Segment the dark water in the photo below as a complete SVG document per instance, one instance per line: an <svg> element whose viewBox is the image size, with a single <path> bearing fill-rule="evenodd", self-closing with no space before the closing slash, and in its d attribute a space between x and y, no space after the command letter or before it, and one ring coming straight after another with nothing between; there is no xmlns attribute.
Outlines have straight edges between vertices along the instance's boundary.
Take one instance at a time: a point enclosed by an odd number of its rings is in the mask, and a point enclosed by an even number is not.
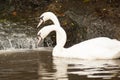
<svg viewBox="0 0 120 80"><path fill-rule="evenodd" d="M120 76L120 60L93 60L89 61L87 60L69 59L52 57L51 52L51 50L47 51L43 50L19 50L15 51L1 51L0 54L0 80L119 80Z"/></svg>

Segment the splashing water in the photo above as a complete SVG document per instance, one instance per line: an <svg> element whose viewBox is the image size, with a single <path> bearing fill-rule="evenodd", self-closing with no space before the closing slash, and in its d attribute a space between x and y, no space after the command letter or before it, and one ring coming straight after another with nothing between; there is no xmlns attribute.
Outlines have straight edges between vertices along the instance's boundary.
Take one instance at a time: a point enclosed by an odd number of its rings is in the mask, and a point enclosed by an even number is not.
<svg viewBox="0 0 120 80"><path fill-rule="evenodd" d="M36 28L34 28L30 26L23 25L19 23L14 23L7 21L7 23L3 22L2 24L0 21L0 50L6 50L21 49L32 49L37 48L45 45L44 44L43 42L42 45L38 46L37 43L38 39L37 41L37 35L36 37L37 32ZM50 38L46 39L46 43L45 41L46 46L52 46L52 40Z"/></svg>

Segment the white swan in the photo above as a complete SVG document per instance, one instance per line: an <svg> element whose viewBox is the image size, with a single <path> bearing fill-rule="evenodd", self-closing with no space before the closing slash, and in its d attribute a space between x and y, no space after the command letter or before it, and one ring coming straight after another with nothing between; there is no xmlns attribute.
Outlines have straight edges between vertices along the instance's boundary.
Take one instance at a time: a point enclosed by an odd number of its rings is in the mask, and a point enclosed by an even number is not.
<svg viewBox="0 0 120 80"><path fill-rule="evenodd" d="M64 46L66 42L66 33L60 25L58 20L56 16L51 12L47 12L43 13L40 17L40 22L37 27L39 27L41 24L43 22L50 19L51 20L52 20L54 24L53 25L49 25L44 27L39 31L37 35L38 35L39 40L38 43L47 36L50 32L55 31L56 31L56 37L57 35L56 40L57 40L56 45L53 49L53 56L62 57L72 58L87 59L113 59L120 58L120 41L116 40L117 39L112 39L105 37L101 37L95 38L88 40L84 41L69 48L64 48Z"/></svg>

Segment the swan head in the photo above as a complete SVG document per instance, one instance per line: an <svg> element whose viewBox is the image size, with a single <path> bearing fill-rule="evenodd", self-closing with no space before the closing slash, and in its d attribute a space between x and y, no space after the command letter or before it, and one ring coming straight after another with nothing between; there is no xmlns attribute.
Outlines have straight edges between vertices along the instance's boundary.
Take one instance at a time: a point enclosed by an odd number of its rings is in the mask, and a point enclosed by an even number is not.
<svg viewBox="0 0 120 80"><path fill-rule="evenodd" d="M37 24L37 28L44 22L48 20L54 18L52 17L56 15L55 14L51 12L45 12L39 17L39 21L40 19L38 26Z"/></svg>
<svg viewBox="0 0 120 80"><path fill-rule="evenodd" d="M42 42L47 35L45 29L43 27L37 34L37 38L38 40L37 44L38 46L41 42L42 44Z"/></svg>

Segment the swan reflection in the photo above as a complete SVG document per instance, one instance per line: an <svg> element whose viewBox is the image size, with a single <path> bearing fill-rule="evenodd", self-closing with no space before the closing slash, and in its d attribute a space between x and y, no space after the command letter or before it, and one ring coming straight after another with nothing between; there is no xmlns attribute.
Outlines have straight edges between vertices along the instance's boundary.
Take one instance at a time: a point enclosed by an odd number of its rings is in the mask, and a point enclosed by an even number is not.
<svg viewBox="0 0 120 80"><path fill-rule="evenodd" d="M51 66L50 66L46 68L45 66L49 65L50 63L49 61L49 64L47 63L45 63L41 65L39 65L39 74L42 75L39 79L39 80L43 79L41 80L52 80L50 79L55 80L78 80L82 79L89 80L91 78L95 78L96 80L99 79L111 79L116 78L114 79L120 78L120 60L84 60L74 59L70 59L62 58L54 57L51 63Z"/></svg>

